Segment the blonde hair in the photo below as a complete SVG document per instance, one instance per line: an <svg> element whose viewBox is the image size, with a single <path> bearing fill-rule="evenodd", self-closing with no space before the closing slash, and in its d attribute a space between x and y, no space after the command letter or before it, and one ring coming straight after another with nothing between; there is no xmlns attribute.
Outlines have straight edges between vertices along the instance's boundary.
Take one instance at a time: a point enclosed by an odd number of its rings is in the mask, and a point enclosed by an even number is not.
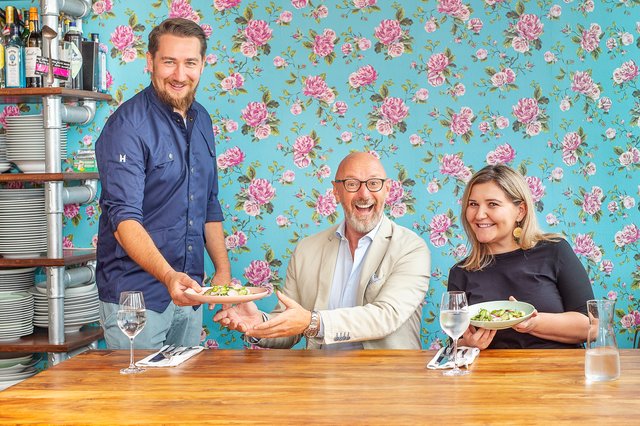
<svg viewBox="0 0 640 426"><path fill-rule="evenodd" d="M470 254L459 266L464 269L471 271L481 270L493 262L493 257L487 245L478 241L466 217L466 213L472 188L477 184L494 183L504 192L507 198L517 206L524 202L525 210L525 215L518 225L522 229L521 236L515 241L523 251L532 248L540 241L556 241L563 237L559 234L551 233L544 233L540 228L536 217L534 204L530 189L522 175L506 165L501 164L487 166L475 173L465 187L461 202L461 221L471 246Z"/></svg>

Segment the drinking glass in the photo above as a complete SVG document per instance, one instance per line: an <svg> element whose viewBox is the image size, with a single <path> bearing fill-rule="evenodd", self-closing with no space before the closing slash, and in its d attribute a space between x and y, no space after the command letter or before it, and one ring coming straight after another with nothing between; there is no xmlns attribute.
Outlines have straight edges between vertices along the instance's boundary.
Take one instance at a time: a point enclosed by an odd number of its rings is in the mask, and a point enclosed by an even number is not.
<svg viewBox="0 0 640 426"><path fill-rule="evenodd" d="M443 375L450 376L455 376L466 375L470 371L459 369L457 365L457 342L459 338L469 326L470 320L470 314L465 293L461 291L449 291L442 295L440 310L440 323L441 327L446 334L452 338L453 342L453 355L454 369L443 371Z"/></svg>
<svg viewBox="0 0 640 426"><path fill-rule="evenodd" d="M130 364L128 368L124 368L120 370L120 374L134 374L143 372L145 370L134 365L134 338L144 327L146 323L146 312L143 293L138 291L128 291L120 293L119 305L119 309L117 313L117 324L124 334L128 336L130 340Z"/></svg>
<svg viewBox="0 0 640 426"><path fill-rule="evenodd" d="M594 382L614 380L620 376L620 363L618 347L615 339L614 322L614 312L615 300L587 300L587 309L589 321L589 326L585 357L585 375L588 382Z"/></svg>

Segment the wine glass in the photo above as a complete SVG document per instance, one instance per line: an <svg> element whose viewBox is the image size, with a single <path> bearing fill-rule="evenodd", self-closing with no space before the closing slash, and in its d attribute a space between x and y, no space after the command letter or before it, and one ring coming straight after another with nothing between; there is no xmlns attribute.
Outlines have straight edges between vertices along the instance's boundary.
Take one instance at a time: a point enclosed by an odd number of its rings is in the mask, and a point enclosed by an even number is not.
<svg viewBox="0 0 640 426"><path fill-rule="evenodd" d="M146 323L146 312L143 293L139 291L127 291L120 294L119 307L117 314L117 322L118 326L130 339L130 364L128 368L124 368L120 370L120 374L132 374L144 372L145 370L134 365L134 353L133 344L135 336L143 329Z"/></svg>
<svg viewBox="0 0 640 426"><path fill-rule="evenodd" d="M453 356L454 368L443 372L443 375L450 376L456 376L468 374L469 370L462 370L457 367L457 342L459 338L469 326L470 320L470 314L465 293L462 291L448 291L442 295L440 310L440 323L441 327L446 334L452 338L453 342Z"/></svg>

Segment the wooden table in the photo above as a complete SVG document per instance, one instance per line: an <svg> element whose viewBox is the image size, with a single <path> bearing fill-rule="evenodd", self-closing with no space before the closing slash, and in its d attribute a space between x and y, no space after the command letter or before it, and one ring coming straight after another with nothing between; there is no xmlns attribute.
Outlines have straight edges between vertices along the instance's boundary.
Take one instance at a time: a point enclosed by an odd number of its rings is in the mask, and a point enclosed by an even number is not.
<svg viewBox="0 0 640 426"><path fill-rule="evenodd" d="M583 374L584 350L485 350L471 367L471 374L463 377L443 377L439 371L425 369L425 364L435 353L427 351L362 351L340 352L293 350L217 350L205 351L178 367L149 369L141 375L125 376L119 374L119 369L128 364L128 351L89 351L68 360L0 393L0 422L69 424L88 423L116 424L189 423L340 424L480 424L530 423L549 424L567 423L637 424L640 413L640 350L621 350L622 375L618 381L586 384ZM136 358L148 353L139 351Z"/></svg>

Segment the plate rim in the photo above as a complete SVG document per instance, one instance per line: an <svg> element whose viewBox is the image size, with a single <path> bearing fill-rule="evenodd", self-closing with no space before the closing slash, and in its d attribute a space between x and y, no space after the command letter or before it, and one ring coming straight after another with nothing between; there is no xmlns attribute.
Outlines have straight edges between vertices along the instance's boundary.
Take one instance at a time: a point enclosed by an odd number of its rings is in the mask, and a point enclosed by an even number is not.
<svg viewBox="0 0 640 426"><path fill-rule="evenodd" d="M250 295L240 296L206 296L202 294L195 293L195 291L190 288L184 291L184 294L191 300L200 302L203 304L207 303L210 304L232 304L241 303L258 300L268 296L270 294L268 288L263 287L245 286L245 288L249 289L251 293ZM204 292L212 287L202 287L202 292Z"/></svg>

